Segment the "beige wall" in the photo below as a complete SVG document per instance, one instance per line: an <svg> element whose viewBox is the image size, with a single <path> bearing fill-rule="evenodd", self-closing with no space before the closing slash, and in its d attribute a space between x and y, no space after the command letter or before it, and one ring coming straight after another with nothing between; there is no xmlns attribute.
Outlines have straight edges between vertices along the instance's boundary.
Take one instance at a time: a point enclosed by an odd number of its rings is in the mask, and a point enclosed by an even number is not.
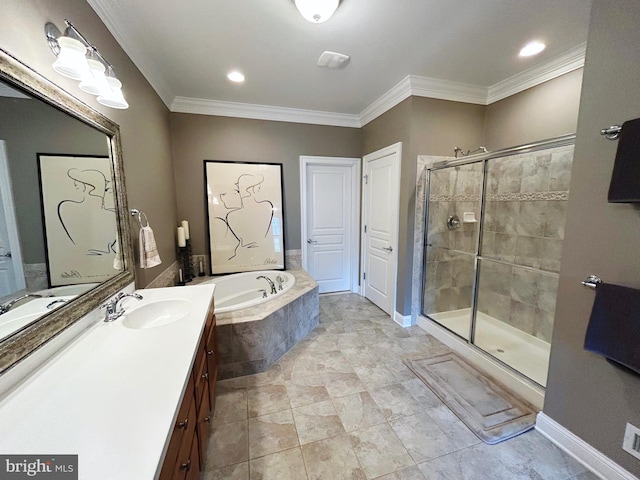
<svg viewBox="0 0 640 480"><path fill-rule="evenodd" d="M491 104L486 107L485 130L484 146L490 150L496 150L551 138L566 134L574 133L576 129L578 110L581 88L583 68L576 70Z"/></svg>
<svg viewBox="0 0 640 480"><path fill-rule="evenodd" d="M640 428L640 376L615 367L604 359L583 349L585 334L594 298L594 291L579 284L589 273L598 274L606 282L640 289L640 256L637 249L640 236L640 209L634 205L607 203L607 193L618 142L610 142L599 135L599 129L640 116L640 88L638 81L640 74L640 28L640 3L636 0L594 0L592 9L571 185L552 345L549 376L544 411L549 416L635 475L640 476L640 461L623 451L621 447L626 421Z"/></svg>
<svg viewBox="0 0 640 480"><path fill-rule="evenodd" d="M283 163L285 224L285 246L287 250L300 248L300 182L299 155L360 157L360 129L199 115L173 113L171 117L178 211L180 219L189 219L194 254L208 254L204 185L203 160L220 160Z"/></svg>
<svg viewBox="0 0 640 480"><path fill-rule="evenodd" d="M157 242L164 264L151 270L136 270L136 283L140 286L145 286L175 260L174 227L177 221L175 185L172 164L168 110L148 83L85 1L73 0L3 0L0 18L0 47L14 56L120 125L129 204L146 212L156 235ZM86 94L79 89L77 82L59 75L52 70L51 65L55 59L44 38L44 25L48 20L63 29L65 17L69 19L100 51L114 66L118 76L123 83L123 91L130 105L129 110L116 110L99 105L93 96ZM133 235L137 238L138 230L134 226Z"/></svg>
<svg viewBox="0 0 640 480"><path fill-rule="evenodd" d="M361 154L365 155L397 142L403 142L401 178L398 254L398 273L396 310L404 315L409 315L411 311L411 291L413 267L415 195L417 164L417 155L448 155L453 153L453 147L461 143L467 143L476 146L482 144L484 124L484 106L419 97L410 97L362 128L363 144Z"/></svg>

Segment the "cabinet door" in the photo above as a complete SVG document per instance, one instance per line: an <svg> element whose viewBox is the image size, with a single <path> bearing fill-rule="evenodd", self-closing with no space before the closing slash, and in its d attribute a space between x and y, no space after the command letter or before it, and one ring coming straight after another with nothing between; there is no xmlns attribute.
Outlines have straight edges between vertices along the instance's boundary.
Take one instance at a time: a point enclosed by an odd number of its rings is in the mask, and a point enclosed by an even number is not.
<svg viewBox="0 0 640 480"><path fill-rule="evenodd" d="M200 467L201 471L204 467L204 462L207 446L207 442L210 434L212 413L210 409L209 396L209 391L203 391L202 394L198 416L197 433L199 441Z"/></svg>
<svg viewBox="0 0 640 480"><path fill-rule="evenodd" d="M215 390L218 371L219 359L218 355L216 327L215 322L215 315L214 317L212 326L206 345L206 351L207 365L209 376L209 385L210 407L212 411L215 404Z"/></svg>
<svg viewBox="0 0 640 480"><path fill-rule="evenodd" d="M199 475L199 461L196 456L196 463L193 465L191 452L193 441L197 442L197 438L195 434L197 421L195 400L191 394L191 400L187 421L186 429L183 435L176 463L174 469L173 480L183 479L187 478L188 473L193 469L197 470Z"/></svg>
<svg viewBox="0 0 640 480"><path fill-rule="evenodd" d="M200 472L201 474L200 461L201 463L198 447L198 439L195 434L191 443L191 447L189 459L189 466L186 470L185 480L200 480Z"/></svg>

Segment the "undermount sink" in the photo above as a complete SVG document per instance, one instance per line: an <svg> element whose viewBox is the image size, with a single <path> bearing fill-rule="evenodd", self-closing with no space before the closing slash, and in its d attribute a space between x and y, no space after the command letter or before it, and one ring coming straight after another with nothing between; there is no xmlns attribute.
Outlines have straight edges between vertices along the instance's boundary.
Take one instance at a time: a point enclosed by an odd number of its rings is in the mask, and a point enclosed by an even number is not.
<svg viewBox="0 0 640 480"><path fill-rule="evenodd" d="M171 324L187 317L193 307L191 301L184 299L166 299L164 300L158 300L143 304L125 312L124 316L123 325L128 328L137 329L145 329L154 328Z"/></svg>

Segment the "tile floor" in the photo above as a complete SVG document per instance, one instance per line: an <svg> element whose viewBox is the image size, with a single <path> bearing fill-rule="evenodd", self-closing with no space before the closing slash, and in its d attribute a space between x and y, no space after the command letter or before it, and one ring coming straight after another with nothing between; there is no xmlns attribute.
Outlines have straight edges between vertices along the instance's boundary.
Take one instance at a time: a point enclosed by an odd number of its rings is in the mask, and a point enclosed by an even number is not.
<svg viewBox="0 0 640 480"><path fill-rule="evenodd" d="M496 446L485 445L459 421L444 404L402 364L401 355L447 351L446 347L417 327L403 329L367 300L354 294L320 296L320 325L266 372L219 382L212 430L203 479L300 480L374 479L387 480L517 480L521 479L552 480L594 480L598 479L534 430Z"/></svg>

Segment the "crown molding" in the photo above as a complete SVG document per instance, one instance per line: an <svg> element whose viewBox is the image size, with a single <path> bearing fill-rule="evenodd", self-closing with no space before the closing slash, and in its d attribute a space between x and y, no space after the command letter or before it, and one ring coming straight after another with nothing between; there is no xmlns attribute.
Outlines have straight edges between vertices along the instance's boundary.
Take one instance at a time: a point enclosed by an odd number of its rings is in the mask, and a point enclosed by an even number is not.
<svg viewBox="0 0 640 480"><path fill-rule="evenodd" d="M363 126L370 122L395 106L410 96L426 97L467 103L486 104L488 88L469 84L441 80L413 75L408 75L383 95L376 100L368 107L360 113L360 119Z"/></svg>
<svg viewBox="0 0 640 480"><path fill-rule="evenodd" d="M586 49L586 42L573 48L543 64L526 70L493 85L489 87L486 105L490 104L508 97L567 73L580 68L584 66Z"/></svg>
<svg viewBox="0 0 640 480"><path fill-rule="evenodd" d="M169 108L174 97L173 93L170 87L159 72L154 68L152 64L146 61L146 57L141 49L139 49L139 42L133 41L131 34L125 34L119 26L118 18L119 18L118 12L122 12L125 8L121 0L86 0L102 21L121 47L137 68L147 80L166 106Z"/></svg>
<svg viewBox="0 0 640 480"><path fill-rule="evenodd" d="M169 107L172 112L197 114L254 119L298 123L313 124L344 127L358 128L362 126L358 115L279 107L194 98L177 96Z"/></svg>

